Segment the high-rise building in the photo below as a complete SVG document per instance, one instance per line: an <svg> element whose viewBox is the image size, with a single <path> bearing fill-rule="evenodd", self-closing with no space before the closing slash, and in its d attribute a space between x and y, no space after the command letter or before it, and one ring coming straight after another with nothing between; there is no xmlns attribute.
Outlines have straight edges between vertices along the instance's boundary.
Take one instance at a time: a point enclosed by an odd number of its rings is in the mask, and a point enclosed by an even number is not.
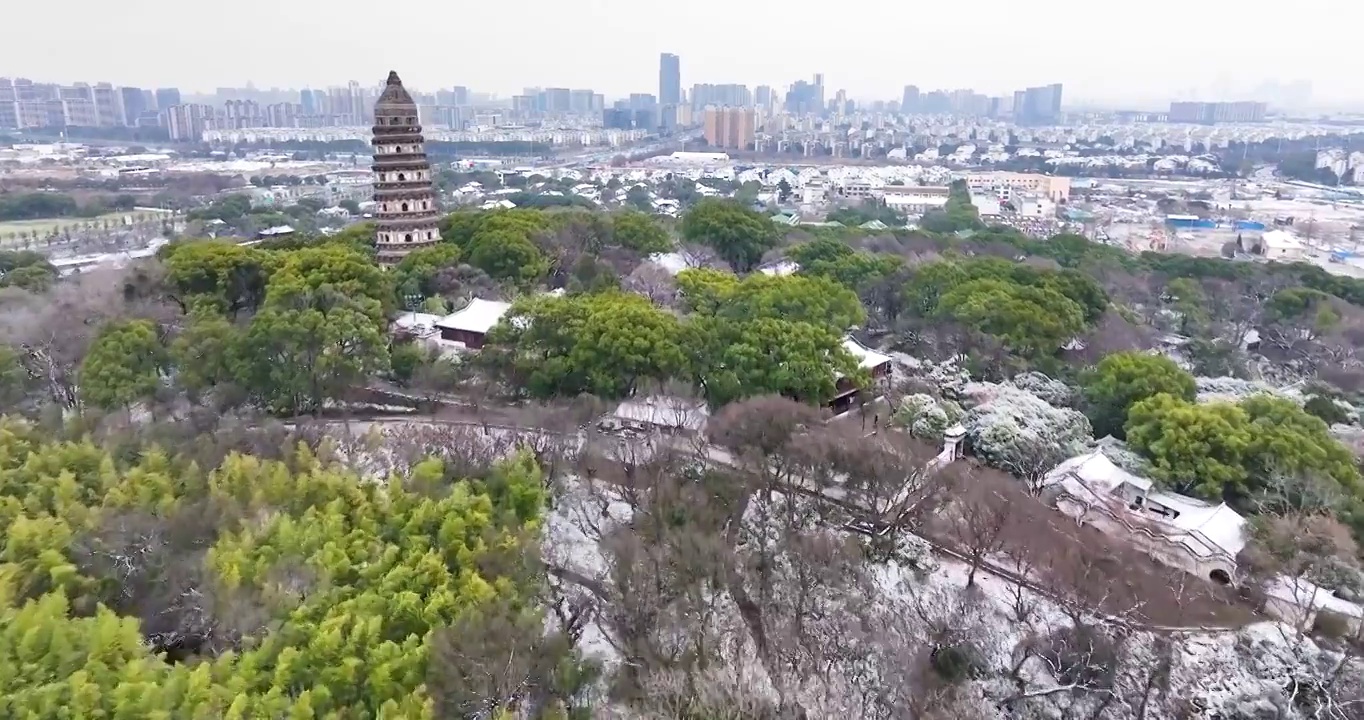
<svg viewBox="0 0 1364 720"><path fill-rule="evenodd" d="M757 108L769 113L776 103L776 94L771 86L765 85L761 85L756 88L754 92L754 102Z"/></svg>
<svg viewBox="0 0 1364 720"><path fill-rule="evenodd" d="M418 107L395 72L390 72L383 91L374 107L373 146L374 199L377 223L376 238L377 258L380 265L391 268L412 251L431 246L441 240L437 224L439 214L433 189L431 168L424 151L424 140L418 120Z"/></svg>
<svg viewBox="0 0 1364 720"><path fill-rule="evenodd" d="M159 112L161 125L167 129L171 140L178 141L197 142L201 140L206 123L210 122L214 116L213 108L207 105L197 104L182 104L165 107Z"/></svg>
<svg viewBox="0 0 1364 720"><path fill-rule="evenodd" d="M680 59L676 54L664 53L660 55L659 86L658 101L661 106L676 106L682 103L681 91Z"/></svg>
<svg viewBox="0 0 1364 720"><path fill-rule="evenodd" d="M265 123L268 127L289 128L298 126L298 117L301 113L301 104L289 103L274 103L264 107L264 117Z"/></svg>
<svg viewBox="0 0 1364 720"><path fill-rule="evenodd" d="M550 113L561 113L572 112L572 91L567 88L547 88L540 92L540 111Z"/></svg>
<svg viewBox="0 0 1364 720"><path fill-rule="evenodd" d="M96 110L96 121L98 126L103 127L121 126L126 125L125 110L122 103L122 96L118 89L106 82L102 82L95 85L92 89L92 95Z"/></svg>
<svg viewBox="0 0 1364 720"><path fill-rule="evenodd" d="M754 103L753 94L746 85L738 84L698 84L693 86L691 97L693 108L699 110L712 106L741 107L752 107Z"/></svg>
<svg viewBox="0 0 1364 720"><path fill-rule="evenodd" d="M12 80L8 78L0 78L0 128L9 129L16 129L20 127L19 122L18 96Z"/></svg>
<svg viewBox="0 0 1364 720"><path fill-rule="evenodd" d="M595 103L596 94L591 89L576 89L570 91L570 111L575 114L587 115L602 110Z"/></svg>
<svg viewBox="0 0 1364 720"><path fill-rule="evenodd" d="M920 91L918 87L914 85L907 85L904 89L901 104L901 112L905 114L915 114L921 111L920 96Z"/></svg>
<svg viewBox="0 0 1364 720"><path fill-rule="evenodd" d="M1244 123L1263 122L1267 113L1267 103L1245 101L1241 102L1171 102L1168 118L1169 122L1204 124L1227 123Z"/></svg>
<svg viewBox="0 0 1364 720"><path fill-rule="evenodd" d="M603 127L606 129L616 129L627 130L633 128L633 114L628 108L611 108L603 110Z"/></svg>
<svg viewBox="0 0 1364 720"><path fill-rule="evenodd" d="M706 109L704 117L704 135L710 147L726 149L747 149L753 145L755 136L756 118L753 110L744 108L719 108L714 107Z"/></svg>
<svg viewBox="0 0 1364 720"><path fill-rule="evenodd" d="M302 114L310 116L317 114L317 110L313 91L306 88L300 91L300 105L302 109Z"/></svg>
<svg viewBox="0 0 1364 720"><path fill-rule="evenodd" d="M124 87L119 89L121 103L123 111L123 124L133 128L139 124L139 120L149 111L145 103L144 93L143 89L132 87Z"/></svg>
<svg viewBox="0 0 1364 720"><path fill-rule="evenodd" d="M1022 108L1018 108L1018 93L1015 94L1015 121L1021 124L1043 124L1054 123L1059 120L1062 97L1062 85L1058 83L1044 86L1030 87L1022 91Z"/></svg>
<svg viewBox="0 0 1364 720"><path fill-rule="evenodd" d="M178 88L160 88L155 91L156 107L163 111L173 106L182 105L181 94Z"/></svg>

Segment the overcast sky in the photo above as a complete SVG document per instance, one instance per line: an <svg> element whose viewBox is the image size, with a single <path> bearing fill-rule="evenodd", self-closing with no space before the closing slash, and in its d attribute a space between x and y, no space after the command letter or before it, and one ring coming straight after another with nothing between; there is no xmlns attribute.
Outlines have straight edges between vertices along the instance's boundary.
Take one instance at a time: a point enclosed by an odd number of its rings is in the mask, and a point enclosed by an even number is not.
<svg viewBox="0 0 1364 720"><path fill-rule="evenodd" d="M1314 103L1364 103L1358 29L1364 26L1364 3L1357 0L1298 0L1286 4L1237 0L1053 0L1044 3L986 0L958 3L911 0L690 0L664 3L658 0L236 0L208 3L162 0L65 0L60 3L6 1L0 38L0 74L44 81L108 81L116 84L207 91L220 86L319 87L355 80L377 85L394 68L409 85L425 90L456 85L507 96L531 86L592 88L610 97L657 90L659 52L680 54L684 88L698 82L787 85L822 71L829 94L843 87L856 99L896 98L907 83L927 89L966 87L994 95L1027 85L1063 82L1067 106L1079 101L1157 104L1170 98L1248 94L1265 82L1311 81Z"/></svg>

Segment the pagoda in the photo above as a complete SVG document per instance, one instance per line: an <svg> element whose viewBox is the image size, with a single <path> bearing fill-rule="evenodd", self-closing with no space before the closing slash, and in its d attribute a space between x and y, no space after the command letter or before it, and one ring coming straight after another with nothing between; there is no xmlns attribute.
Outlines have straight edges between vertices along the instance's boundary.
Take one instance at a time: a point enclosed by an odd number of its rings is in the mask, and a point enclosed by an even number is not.
<svg viewBox="0 0 1364 720"><path fill-rule="evenodd" d="M390 72L385 87L374 108L373 144L373 199L375 203L377 260L381 266L392 267L413 251L432 246L441 240L437 224L439 214L432 184L432 171L424 151L424 143L416 103L405 89L396 72Z"/></svg>

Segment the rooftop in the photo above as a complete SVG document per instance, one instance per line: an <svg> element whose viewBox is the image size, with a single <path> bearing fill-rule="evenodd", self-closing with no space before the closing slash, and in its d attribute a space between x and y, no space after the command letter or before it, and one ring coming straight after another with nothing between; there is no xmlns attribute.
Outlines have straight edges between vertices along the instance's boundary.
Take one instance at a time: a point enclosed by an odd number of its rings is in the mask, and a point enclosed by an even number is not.
<svg viewBox="0 0 1364 720"><path fill-rule="evenodd" d="M442 318L435 323L436 327L475 333L485 334L492 329L511 308L511 304L499 301L491 301L474 298L463 309Z"/></svg>
<svg viewBox="0 0 1364 720"><path fill-rule="evenodd" d="M866 347L850 336L843 339L843 348L858 359L860 367L864 369L871 369L891 362L891 357Z"/></svg>

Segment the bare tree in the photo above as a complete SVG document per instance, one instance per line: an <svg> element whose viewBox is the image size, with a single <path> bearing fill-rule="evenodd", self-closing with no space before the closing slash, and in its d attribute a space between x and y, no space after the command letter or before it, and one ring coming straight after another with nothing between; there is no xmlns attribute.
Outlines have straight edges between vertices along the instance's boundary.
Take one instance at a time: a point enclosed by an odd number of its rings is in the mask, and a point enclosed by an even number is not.
<svg viewBox="0 0 1364 720"><path fill-rule="evenodd" d="M974 586L977 574L982 565L1005 548L1016 504L1037 502L1025 494L1019 484L1000 473L990 472L974 472L961 475L952 489L953 497L943 517L945 526L943 532L965 557L969 567L966 588Z"/></svg>
<svg viewBox="0 0 1364 720"><path fill-rule="evenodd" d="M646 297L653 303L662 307L672 307L677 301L677 286L674 277L668 270L657 264L646 262L635 268L623 281L623 287L626 291L635 293Z"/></svg>

